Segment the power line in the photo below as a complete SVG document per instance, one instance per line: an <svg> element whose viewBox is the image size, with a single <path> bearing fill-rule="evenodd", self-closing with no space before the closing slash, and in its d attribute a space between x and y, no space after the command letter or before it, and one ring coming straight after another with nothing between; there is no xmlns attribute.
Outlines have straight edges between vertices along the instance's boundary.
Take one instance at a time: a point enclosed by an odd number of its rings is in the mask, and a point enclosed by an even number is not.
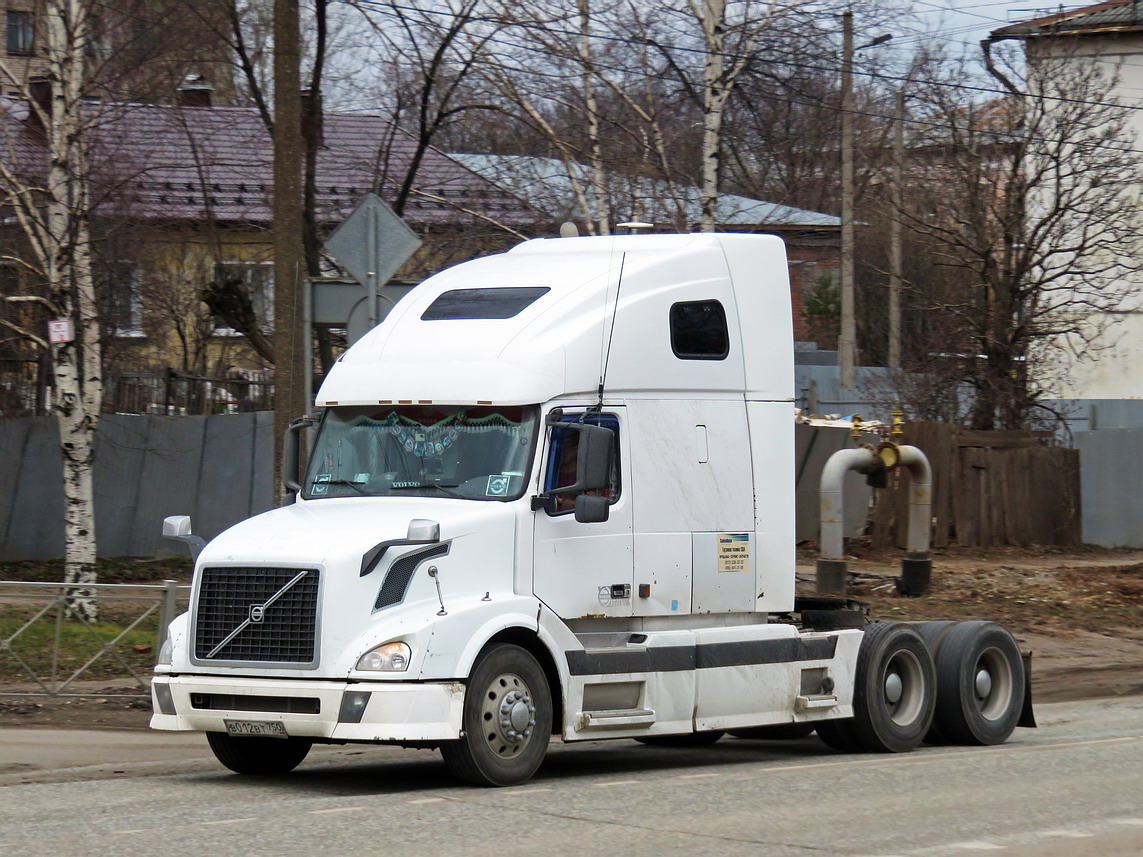
<svg viewBox="0 0 1143 857"><path fill-rule="evenodd" d="M946 88L992 95L1011 96L1009 90L968 84L934 80L855 69L853 74L875 80L930 87ZM614 43L656 48L662 51L668 50L705 56L709 52L704 48L673 45L669 46L661 45L653 40L594 33L587 33L589 38ZM394 17L399 17L399 11L409 11L440 16L457 17L451 11L423 9L380 0L358 0L358 4L387 15L386 8L394 10ZM476 23L489 23L509 28L540 29L554 34L581 38L584 33L483 16L475 16L469 19ZM1033 95L1038 98L1049 101L1136 111L1143 110L1143 106L1048 95ZM765 62L806 70L840 74L840 66L810 64L768 57ZM504 44L523 50L537 52L537 48L490 37L488 41ZM736 60L742 58L740 54L721 52L724 58ZM611 67L611 70L628 70ZM602 69L606 66L595 64Z"/></svg>

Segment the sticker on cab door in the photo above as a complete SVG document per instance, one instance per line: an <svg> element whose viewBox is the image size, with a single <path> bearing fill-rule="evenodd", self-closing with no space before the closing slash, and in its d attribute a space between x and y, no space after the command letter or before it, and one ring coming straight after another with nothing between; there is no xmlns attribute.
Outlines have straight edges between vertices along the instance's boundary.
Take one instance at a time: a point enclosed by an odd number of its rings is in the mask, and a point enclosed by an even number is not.
<svg viewBox="0 0 1143 857"><path fill-rule="evenodd" d="M718 534L718 573L726 573L748 572L750 568L750 534Z"/></svg>

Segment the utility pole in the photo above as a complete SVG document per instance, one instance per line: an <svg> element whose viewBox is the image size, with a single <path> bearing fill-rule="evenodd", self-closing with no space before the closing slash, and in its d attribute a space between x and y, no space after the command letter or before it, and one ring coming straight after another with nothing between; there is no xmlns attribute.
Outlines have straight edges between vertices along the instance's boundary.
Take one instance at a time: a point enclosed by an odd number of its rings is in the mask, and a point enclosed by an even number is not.
<svg viewBox="0 0 1143 857"><path fill-rule="evenodd" d="M904 157L904 126L905 94L903 89L897 92L894 119L893 170L891 193L890 252L889 305L889 325L888 360L890 368L896 369L901 367L901 296L903 273L903 258L901 213L903 205Z"/></svg>
<svg viewBox="0 0 1143 857"><path fill-rule="evenodd" d="M855 289L854 181L853 96L853 59L854 55L853 16L852 11L846 11L843 15L842 97L841 114L841 258L840 281L840 329L838 343L838 362L841 387L852 389L855 385L856 345L856 327L854 293Z"/></svg>
<svg viewBox="0 0 1143 857"><path fill-rule="evenodd" d="M299 0L274 0L274 248L274 299L275 465L276 474L281 468L283 438L291 420L308 412L310 392L305 388L307 350L302 335L304 325L303 282L307 274L304 258L302 208L302 159ZM275 480L275 491L280 490L281 478Z"/></svg>

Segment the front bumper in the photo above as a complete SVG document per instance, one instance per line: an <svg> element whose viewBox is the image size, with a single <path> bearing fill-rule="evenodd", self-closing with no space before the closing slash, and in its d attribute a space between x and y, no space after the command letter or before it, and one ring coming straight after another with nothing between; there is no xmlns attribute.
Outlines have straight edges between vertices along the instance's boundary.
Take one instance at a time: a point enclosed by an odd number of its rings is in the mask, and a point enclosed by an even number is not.
<svg viewBox="0 0 1143 857"><path fill-rule="evenodd" d="M389 742L452 740L460 737L465 686L459 682L361 682L184 676L155 676L152 683L153 715L150 724L153 729L179 731L226 732L226 720L282 722L288 735L335 741Z"/></svg>

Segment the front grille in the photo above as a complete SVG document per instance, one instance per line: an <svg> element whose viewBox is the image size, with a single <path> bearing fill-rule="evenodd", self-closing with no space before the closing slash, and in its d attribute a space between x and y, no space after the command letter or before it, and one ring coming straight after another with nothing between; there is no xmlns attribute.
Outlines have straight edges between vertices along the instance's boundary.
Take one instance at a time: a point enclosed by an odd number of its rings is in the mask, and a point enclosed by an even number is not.
<svg viewBox="0 0 1143 857"><path fill-rule="evenodd" d="M270 663L308 664L316 663L316 639L318 594L320 573L317 569L244 567L209 567L202 570L195 620L195 658L201 660Z"/></svg>

